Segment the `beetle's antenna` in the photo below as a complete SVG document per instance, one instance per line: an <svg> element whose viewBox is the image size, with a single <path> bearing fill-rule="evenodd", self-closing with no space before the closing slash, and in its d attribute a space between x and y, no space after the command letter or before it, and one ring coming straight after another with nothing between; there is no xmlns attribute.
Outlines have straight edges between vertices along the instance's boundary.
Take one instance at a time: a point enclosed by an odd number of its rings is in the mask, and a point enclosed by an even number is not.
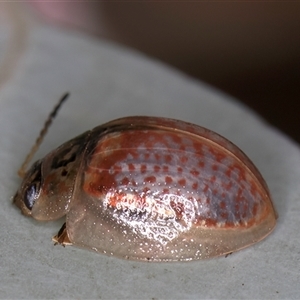
<svg viewBox="0 0 300 300"><path fill-rule="evenodd" d="M65 93L62 97L49 115L45 123L43 128L40 133L35 143L25 159L25 160L21 167L18 171L18 175L22 178L25 176L27 167L29 163L38 149L42 142L51 124L57 113L64 101L68 98L69 94L70 93Z"/></svg>

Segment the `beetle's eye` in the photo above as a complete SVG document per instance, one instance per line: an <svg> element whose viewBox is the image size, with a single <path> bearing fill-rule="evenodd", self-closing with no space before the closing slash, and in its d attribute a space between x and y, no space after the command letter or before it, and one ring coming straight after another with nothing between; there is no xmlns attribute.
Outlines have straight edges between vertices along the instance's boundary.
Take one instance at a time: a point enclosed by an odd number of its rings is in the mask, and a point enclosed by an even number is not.
<svg viewBox="0 0 300 300"><path fill-rule="evenodd" d="M31 184L27 189L24 196L24 203L29 210L31 210L37 198L39 193L39 189L37 185L34 183L35 184Z"/></svg>
<svg viewBox="0 0 300 300"><path fill-rule="evenodd" d="M32 210L32 208L39 196L41 187L42 186L41 165L41 161L36 161L27 173L25 178L24 181L25 184L22 188L23 201L26 207L30 210Z"/></svg>

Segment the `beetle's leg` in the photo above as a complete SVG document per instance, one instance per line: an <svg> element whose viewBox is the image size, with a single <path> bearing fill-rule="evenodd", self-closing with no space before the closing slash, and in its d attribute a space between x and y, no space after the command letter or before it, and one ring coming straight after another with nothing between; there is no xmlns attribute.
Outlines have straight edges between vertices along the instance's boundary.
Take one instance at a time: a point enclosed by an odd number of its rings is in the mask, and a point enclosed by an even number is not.
<svg viewBox="0 0 300 300"><path fill-rule="evenodd" d="M66 224L65 222L57 234L51 239L54 241L54 245L60 244L60 245L64 246L68 245L72 245L71 241L69 239L66 228Z"/></svg>

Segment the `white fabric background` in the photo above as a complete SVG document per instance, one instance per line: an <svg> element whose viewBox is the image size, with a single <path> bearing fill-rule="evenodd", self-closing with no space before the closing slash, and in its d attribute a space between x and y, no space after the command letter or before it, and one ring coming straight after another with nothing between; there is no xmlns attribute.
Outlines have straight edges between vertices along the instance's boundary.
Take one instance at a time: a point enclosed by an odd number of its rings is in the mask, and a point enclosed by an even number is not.
<svg viewBox="0 0 300 300"><path fill-rule="evenodd" d="M251 111L233 99L206 85L133 51L95 39L82 34L51 27L38 21L30 21L25 31L24 50L20 56L12 77L0 89L0 230L1 235L0 256L0 298L89 298L192 299L209 298L230 299L235 298L254 299L296 299L300 297L300 217L300 167L300 157L299 146L266 124ZM48 114L56 102L65 91L71 91L71 97L61 110L36 157L40 157L67 140L95 126L118 117L130 115L149 115L171 117L195 123L211 129L225 136L239 146L253 161L260 170L269 185L279 217L275 231L264 241L228 257L185 263L142 263L122 260L71 247L54 247L51 238L60 227L62 221L42 223L23 217L18 209L12 205L11 199L21 182L17 175L17 170L36 138ZM4 59L7 52L8 27L0 26L0 59Z"/></svg>

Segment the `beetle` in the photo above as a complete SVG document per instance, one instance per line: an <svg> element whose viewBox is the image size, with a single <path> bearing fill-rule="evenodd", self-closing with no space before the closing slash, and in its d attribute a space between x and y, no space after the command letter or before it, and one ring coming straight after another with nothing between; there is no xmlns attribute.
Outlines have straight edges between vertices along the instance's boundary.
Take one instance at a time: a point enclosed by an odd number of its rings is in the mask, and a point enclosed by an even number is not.
<svg viewBox="0 0 300 300"><path fill-rule="evenodd" d="M146 261L186 261L203 259L228 254L244 248L265 238L275 227L277 215L267 185L259 171L245 154L235 145L215 132L193 124L173 119L154 117L127 117L111 121L86 132L65 143L36 162L27 170L27 166L39 146L59 108L68 96L66 93L50 115L34 146L19 171L23 181L12 202L26 215L40 221L50 221L65 217L66 221L53 240L57 244L78 246L121 258Z"/></svg>

